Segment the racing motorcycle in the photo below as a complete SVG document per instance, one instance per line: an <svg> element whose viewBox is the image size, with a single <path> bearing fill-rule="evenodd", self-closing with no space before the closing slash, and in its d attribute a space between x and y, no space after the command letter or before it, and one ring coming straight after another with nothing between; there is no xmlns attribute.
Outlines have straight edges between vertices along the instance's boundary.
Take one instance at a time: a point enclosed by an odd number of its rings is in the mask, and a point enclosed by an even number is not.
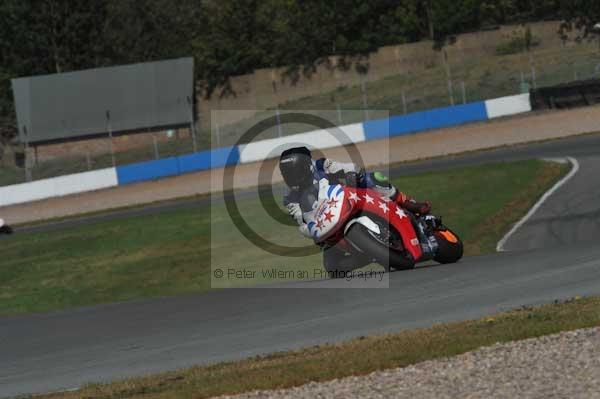
<svg viewBox="0 0 600 399"><path fill-rule="evenodd" d="M329 183L326 179L321 179L317 198L313 210L304 213L304 220L308 221L307 227L316 244L323 246L335 246L352 255L366 257L373 262L381 264L386 270L393 269L401 270L413 268L416 263L433 260L439 263L455 263L463 256L463 244L458 236L442 224L441 219L432 215L419 216L412 214L375 190Z"/></svg>
<svg viewBox="0 0 600 399"><path fill-rule="evenodd" d="M13 229L8 225L5 223L3 219L0 219L0 234L11 234L13 233Z"/></svg>

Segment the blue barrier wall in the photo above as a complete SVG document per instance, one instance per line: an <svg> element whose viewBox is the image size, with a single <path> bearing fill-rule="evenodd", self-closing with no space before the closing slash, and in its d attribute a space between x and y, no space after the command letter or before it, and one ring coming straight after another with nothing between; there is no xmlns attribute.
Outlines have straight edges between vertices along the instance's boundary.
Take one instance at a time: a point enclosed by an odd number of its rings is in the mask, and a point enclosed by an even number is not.
<svg viewBox="0 0 600 399"><path fill-rule="evenodd" d="M151 180L159 178L177 175L179 172L177 157L172 157L163 159L132 164L117 167L117 176L119 185L128 184L142 181Z"/></svg>
<svg viewBox="0 0 600 399"><path fill-rule="evenodd" d="M485 102L476 102L467 104L435 109L399 116L392 117L388 119L383 119L364 122L364 127L365 135L367 140L381 139L386 137L407 134L425 130L458 125L471 122L488 120Z"/></svg>
<svg viewBox="0 0 600 399"><path fill-rule="evenodd" d="M240 157L238 147L227 147L219 148L208 151L203 151L181 156L178 157L179 163L179 169L180 173L185 173L202 170L216 168L233 165L239 163Z"/></svg>
<svg viewBox="0 0 600 399"><path fill-rule="evenodd" d="M197 171L233 165L239 163L239 151L237 147L225 147L207 151L203 151L176 157L172 157L159 160L143 162L122 166L116 168L119 185L145 181Z"/></svg>
<svg viewBox="0 0 600 399"><path fill-rule="evenodd" d="M214 149L210 151L210 167L215 168L234 165L240 163L240 155L239 150L237 146L233 147L227 147Z"/></svg>

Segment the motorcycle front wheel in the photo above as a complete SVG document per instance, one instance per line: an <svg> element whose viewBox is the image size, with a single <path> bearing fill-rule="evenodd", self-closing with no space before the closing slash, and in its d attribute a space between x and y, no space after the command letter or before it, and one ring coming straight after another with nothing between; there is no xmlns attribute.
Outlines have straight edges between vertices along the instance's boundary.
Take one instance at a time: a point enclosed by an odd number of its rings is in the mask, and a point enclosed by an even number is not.
<svg viewBox="0 0 600 399"><path fill-rule="evenodd" d="M459 237L455 233L448 229L439 230L434 233L439 247L434 258L435 261L442 264L455 263L463 257L463 244Z"/></svg>

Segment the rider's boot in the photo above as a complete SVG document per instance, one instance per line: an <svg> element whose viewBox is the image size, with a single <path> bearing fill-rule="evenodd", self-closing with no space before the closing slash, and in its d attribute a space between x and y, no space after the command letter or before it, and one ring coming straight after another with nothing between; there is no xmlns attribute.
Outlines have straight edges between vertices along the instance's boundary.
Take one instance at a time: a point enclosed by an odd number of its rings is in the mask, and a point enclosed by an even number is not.
<svg viewBox="0 0 600 399"><path fill-rule="evenodd" d="M438 249L438 244L434 234L434 227L435 227L430 219L438 220L433 216L420 216L417 212L413 212L407 209L409 218L421 245L422 255L422 259L433 259Z"/></svg>
<svg viewBox="0 0 600 399"><path fill-rule="evenodd" d="M410 218L420 243L423 254L423 258L432 259L435 255L438 248L438 244L433 232L429 227L426 222L423 218L414 216L411 212Z"/></svg>

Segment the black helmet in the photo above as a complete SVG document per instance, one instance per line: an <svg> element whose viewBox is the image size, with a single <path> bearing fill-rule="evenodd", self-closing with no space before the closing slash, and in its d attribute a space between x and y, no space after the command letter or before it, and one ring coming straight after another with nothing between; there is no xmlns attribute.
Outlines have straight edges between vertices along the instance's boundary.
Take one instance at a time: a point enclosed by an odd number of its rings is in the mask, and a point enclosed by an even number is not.
<svg viewBox="0 0 600 399"><path fill-rule="evenodd" d="M282 152L279 163L280 170L286 184L293 189L300 189L308 187L313 184L313 174L311 153L309 149L305 147L295 147Z"/></svg>

